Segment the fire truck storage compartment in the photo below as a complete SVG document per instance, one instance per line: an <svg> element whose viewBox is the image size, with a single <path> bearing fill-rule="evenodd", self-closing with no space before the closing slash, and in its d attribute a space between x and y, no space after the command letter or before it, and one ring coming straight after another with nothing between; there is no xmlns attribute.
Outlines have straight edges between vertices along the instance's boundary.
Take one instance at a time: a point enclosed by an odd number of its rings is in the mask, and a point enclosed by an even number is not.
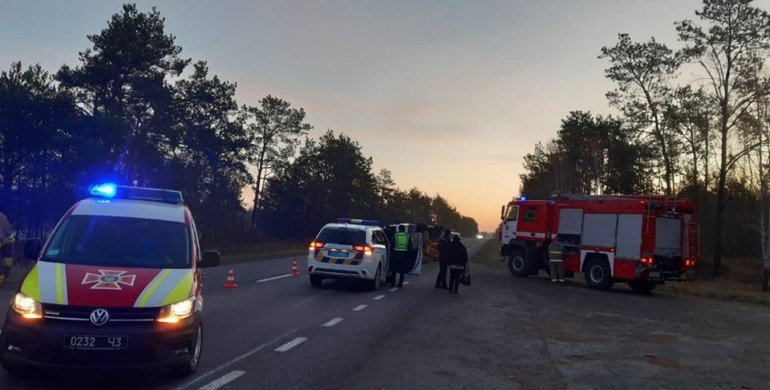
<svg viewBox="0 0 770 390"><path fill-rule="evenodd" d="M618 216L617 241L616 254L617 258L625 259L638 260L641 256L643 214L621 214Z"/></svg>
<svg viewBox="0 0 770 390"><path fill-rule="evenodd" d="M667 257L681 257L681 222L679 219L665 218L656 218L655 247L655 255L659 255Z"/></svg>
<svg viewBox="0 0 770 390"><path fill-rule="evenodd" d="M582 246L605 247L609 248L615 246L615 242L617 222L617 214L584 214L583 227Z"/></svg>
<svg viewBox="0 0 770 390"><path fill-rule="evenodd" d="M559 221L558 230L559 238L564 242L568 244L579 245L580 243L580 236L582 232L583 216L583 209L570 209L564 208L559 210Z"/></svg>

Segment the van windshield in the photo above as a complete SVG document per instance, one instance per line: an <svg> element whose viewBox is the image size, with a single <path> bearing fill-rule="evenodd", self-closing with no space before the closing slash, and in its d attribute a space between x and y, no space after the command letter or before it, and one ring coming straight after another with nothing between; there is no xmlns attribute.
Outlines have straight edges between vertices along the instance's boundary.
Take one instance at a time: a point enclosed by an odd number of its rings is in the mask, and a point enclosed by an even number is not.
<svg viewBox="0 0 770 390"><path fill-rule="evenodd" d="M191 267L190 236L187 224L168 221L124 217L71 215L66 218L55 232L44 252L43 260L62 263L104 266L114 266L148 268L187 268Z"/></svg>

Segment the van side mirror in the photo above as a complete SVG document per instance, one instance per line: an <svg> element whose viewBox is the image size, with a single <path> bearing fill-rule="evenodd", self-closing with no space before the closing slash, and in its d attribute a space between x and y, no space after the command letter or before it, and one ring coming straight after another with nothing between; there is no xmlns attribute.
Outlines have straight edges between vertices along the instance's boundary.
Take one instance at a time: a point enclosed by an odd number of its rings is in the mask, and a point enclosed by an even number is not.
<svg viewBox="0 0 770 390"><path fill-rule="evenodd" d="M26 240L24 248L24 258L31 260L37 260L39 255L42 248L42 243L40 239L36 238L30 238Z"/></svg>
<svg viewBox="0 0 770 390"><path fill-rule="evenodd" d="M202 257L198 264L198 267L203 268L207 268L216 267L220 265L221 261L221 255L218 251L212 250L206 250L202 252Z"/></svg>

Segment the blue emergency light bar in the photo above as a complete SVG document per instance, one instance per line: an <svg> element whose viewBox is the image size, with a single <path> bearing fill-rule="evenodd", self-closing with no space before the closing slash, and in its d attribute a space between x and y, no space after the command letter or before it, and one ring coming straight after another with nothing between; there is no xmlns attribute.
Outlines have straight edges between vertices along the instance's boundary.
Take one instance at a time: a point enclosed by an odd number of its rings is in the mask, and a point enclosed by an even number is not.
<svg viewBox="0 0 770 390"><path fill-rule="evenodd" d="M352 219L348 218L338 218L337 221L339 223L354 224L358 225L373 226L380 226L379 221L373 220Z"/></svg>
<svg viewBox="0 0 770 390"><path fill-rule="evenodd" d="M96 185L90 187L89 191L92 196L108 199L123 199L140 200L160 202L166 203L179 204L183 203L183 198L181 192L173 190L140 187L120 186L110 183L105 183Z"/></svg>

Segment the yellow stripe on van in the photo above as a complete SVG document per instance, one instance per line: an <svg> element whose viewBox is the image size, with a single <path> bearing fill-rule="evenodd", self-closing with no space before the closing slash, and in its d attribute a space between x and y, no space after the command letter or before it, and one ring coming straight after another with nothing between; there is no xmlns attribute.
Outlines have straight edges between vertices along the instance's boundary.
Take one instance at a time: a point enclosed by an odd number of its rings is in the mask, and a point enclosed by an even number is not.
<svg viewBox="0 0 770 390"><path fill-rule="evenodd" d="M41 301L41 297L39 280L38 265L40 263L36 263L32 270L27 275L24 280L21 288L21 292L39 302Z"/></svg>
<svg viewBox="0 0 770 390"><path fill-rule="evenodd" d="M65 303L64 298L64 276L63 269L64 265L60 263L56 263L56 285L57 303L61 305Z"/></svg>
<svg viewBox="0 0 770 390"><path fill-rule="evenodd" d="M153 293L166 277L171 273L171 269L166 269L161 273L160 277L155 280L149 288L145 291L144 296L140 301L138 307L145 307L148 300Z"/></svg>
<svg viewBox="0 0 770 390"><path fill-rule="evenodd" d="M173 288L164 300L162 304L163 306L175 303L187 299L190 295L190 291L192 287L193 277L192 271L188 271L179 283L175 286Z"/></svg>

